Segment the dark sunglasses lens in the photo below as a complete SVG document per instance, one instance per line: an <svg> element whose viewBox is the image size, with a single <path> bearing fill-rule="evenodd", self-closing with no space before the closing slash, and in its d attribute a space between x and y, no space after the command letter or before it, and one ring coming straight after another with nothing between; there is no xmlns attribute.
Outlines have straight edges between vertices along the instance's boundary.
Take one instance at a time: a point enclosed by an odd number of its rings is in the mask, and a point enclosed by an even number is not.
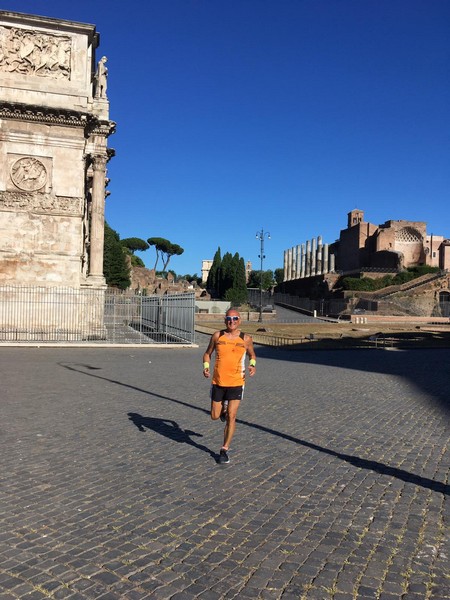
<svg viewBox="0 0 450 600"><path fill-rule="evenodd" d="M239 317L235 316L231 316L233 317L226 317L226 320L229 321L238 321L239 319Z"/></svg>

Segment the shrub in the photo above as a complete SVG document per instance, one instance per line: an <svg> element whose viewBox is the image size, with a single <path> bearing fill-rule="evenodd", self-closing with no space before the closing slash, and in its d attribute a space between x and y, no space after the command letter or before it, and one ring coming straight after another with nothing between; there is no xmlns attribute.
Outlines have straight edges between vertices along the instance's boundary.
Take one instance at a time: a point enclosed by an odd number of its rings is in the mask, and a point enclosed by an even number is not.
<svg viewBox="0 0 450 600"><path fill-rule="evenodd" d="M382 278L376 279L366 277L360 278L344 277L342 280L342 286L345 290L360 291L375 291L393 285L400 285L410 281L428 273L438 272L440 268L424 265L420 265L415 267L411 267L406 270L396 274L395 276L390 275L386 275Z"/></svg>

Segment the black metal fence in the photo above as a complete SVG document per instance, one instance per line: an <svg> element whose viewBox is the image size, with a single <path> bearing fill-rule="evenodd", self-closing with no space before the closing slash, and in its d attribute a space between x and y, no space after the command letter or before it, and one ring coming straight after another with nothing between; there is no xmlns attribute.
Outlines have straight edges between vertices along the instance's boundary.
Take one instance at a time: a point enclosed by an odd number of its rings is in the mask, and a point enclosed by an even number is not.
<svg viewBox="0 0 450 600"><path fill-rule="evenodd" d="M163 343L174 344L195 343L195 293L171 294L147 296L125 293L109 293L105 294L105 322L108 332L108 338L114 343L126 343L130 340L135 343Z"/></svg>
<svg viewBox="0 0 450 600"><path fill-rule="evenodd" d="M314 300L307 298L302 298L288 294L276 293L273 296L273 303L290 308L295 308L300 310L306 314L317 316L329 316L336 317L346 310L347 306L347 301L345 300L334 299L330 300L320 299Z"/></svg>
<svg viewBox="0 0 450 600"><path fill-rule="evenodd" d="M144 296L112 290L96 289L18 286L0 286L0 342L87 342L133 344L192 344L195 340L195 293L190 293Z"/></svg>

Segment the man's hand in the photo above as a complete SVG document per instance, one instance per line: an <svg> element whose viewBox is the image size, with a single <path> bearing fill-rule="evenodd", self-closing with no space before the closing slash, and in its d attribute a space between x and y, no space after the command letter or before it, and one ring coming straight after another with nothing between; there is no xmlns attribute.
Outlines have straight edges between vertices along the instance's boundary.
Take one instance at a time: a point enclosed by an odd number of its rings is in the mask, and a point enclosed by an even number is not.
<svg viewBox="0 0 450 600"><path fill-rule="evenodd" d="M251 365L250 364L248 368L249 374L249 376L252 377L255 375L256 371L256 366Z"/></svg>
<svg viewBox="0 0 450 600"><path fill-rule="evenodd" d="M208 368L204 368L203 370L203 374L205 378L210 378L210 371L209 366Z"/></svg>

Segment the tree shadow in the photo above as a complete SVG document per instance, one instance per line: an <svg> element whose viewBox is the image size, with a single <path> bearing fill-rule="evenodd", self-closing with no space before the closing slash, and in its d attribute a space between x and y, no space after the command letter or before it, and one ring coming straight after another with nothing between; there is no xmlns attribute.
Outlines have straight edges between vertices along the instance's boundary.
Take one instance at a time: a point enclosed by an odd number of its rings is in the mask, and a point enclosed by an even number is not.
<svg viewBox="0 0 450 600"><path fill-rule="evenodd" d="M318 349L304 350L259 346L257 350L258 358L265 358L307 364L314 364L357 371L387 374L404 378L412 383L433 399L438 408L445 413L450 412L450 398L448 393L450 362L450 349L358 349L322 350Z"/></svg>
<svg viewBox="0 0 450 600"><path fill-rule="evenodd" d="M414 474L402 469L382 463L343 453L312 443L258 424L253 423L237 418L237 423L292 442L297 444L334 457L346 462L356 467L392 477L446 495L450 495L450 485ZM199 448L207 452L217 460L217 456L207 448L198 444L191 439L192 432L187 431L183 433L176 423L169 420L155 419L143 417L134 413L128 413L129 417L140 430L145 430L147 419L149 423L149 429L159 428L158 433L166 434L162 432L167 430L168 436L180 436L185 439L175 441L183 441ZM95 374L80 370L77 364L57 363L62 367L81 374L141 392L147 395L172 402L204 413L209 416L209 411L189 403L125 383ZM133 419L130 415L136 415ZM163 427L162 422L166 424Z"/></svg>
<svg viewBox="0 0 450 600"><path fill-rule="evenodd" d="M144 432L149 429L178 443L184 443L192 446L207 453L217 461L219 457L207 447L194 441L191 437L203 437L203 435L187 429L185 430L180 427L176 421L168 419L163 419L151 417L145 417L137 413L129 412L128 416L130 420L137 427L139 431Z"/></svg>

